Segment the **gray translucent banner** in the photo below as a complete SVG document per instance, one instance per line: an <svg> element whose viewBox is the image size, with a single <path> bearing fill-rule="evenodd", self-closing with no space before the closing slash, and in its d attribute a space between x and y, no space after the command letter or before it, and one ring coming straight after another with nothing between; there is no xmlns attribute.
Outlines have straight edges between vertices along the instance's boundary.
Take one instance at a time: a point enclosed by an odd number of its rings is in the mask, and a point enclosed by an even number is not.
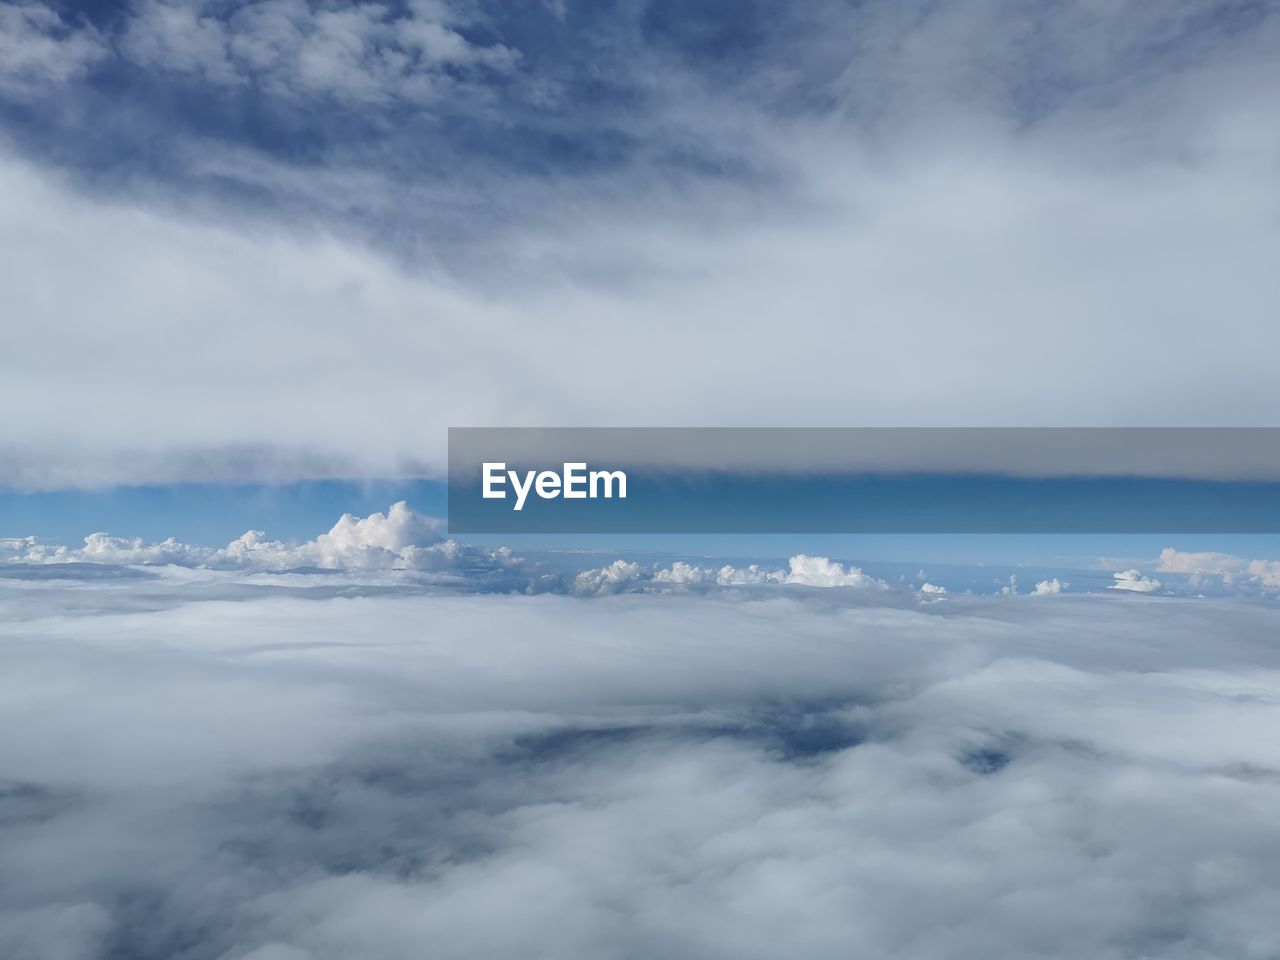
<svg viewBox="0 0 1280 960"><path fill-rule="evenodd" d="M659 428L453 428L449 434L449 526L457 532L1280 532L1280 428Z"/></svg>

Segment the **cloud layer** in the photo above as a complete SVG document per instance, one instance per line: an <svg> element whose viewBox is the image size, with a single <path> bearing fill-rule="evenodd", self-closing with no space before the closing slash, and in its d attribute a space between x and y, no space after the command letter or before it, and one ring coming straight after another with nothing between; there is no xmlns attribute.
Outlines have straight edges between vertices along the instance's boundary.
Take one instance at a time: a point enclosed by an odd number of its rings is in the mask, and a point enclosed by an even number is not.
<svg viewBox="0 0 1280 960"><path fill-rule="evenodd" d="M9 269L0 403L27 411L0 435L0 484L39 488L228 477L395 476L440 470L447 425L1267 424L1275 395L1275 169L1280 133L1267 93L1278 84L1272 7L1182 0L1150 10L1090 3L832 4L727 8L713 4L316 6L291 3L136 2L111 11L5 4L1 21L0 255Z"/></svg>
<svg viewBox="0 0 1280 960"><path fill-rule="evenodd" d="M130 958L396 958L428 947L435 956L684 957L1000 957L1265 956L1274 951L1280 754L1268 733L1278 722L1275 608L1236 601L1137 597L959 598L905 610L879 590L556 597L342 587L337 579L302 594L288 577L235 584L213 571L191 571L187 580L0 581L0 770L0 950L19 960Z"/></svg>
<svg viewBox="0 0 1280 960"><path fill-rule="evenodd" d="M283 571L309 568L349 571L399 570L478 573L482 569L498 570L516 565L508 549L486 550L443 538L443 522L417 514L403 501L393 504L385 515L377 512L361 519L345 513L329 531L307 542L290 544L268 538L264 532L251 529L222 549L182 543L172 538L156 543L144 543L142 539L117 537L100 532L88 535L80 548L49 544L32 537L0 540L0 562L19 564L87 564L138 566L171 566L214 570Z"/></svg>

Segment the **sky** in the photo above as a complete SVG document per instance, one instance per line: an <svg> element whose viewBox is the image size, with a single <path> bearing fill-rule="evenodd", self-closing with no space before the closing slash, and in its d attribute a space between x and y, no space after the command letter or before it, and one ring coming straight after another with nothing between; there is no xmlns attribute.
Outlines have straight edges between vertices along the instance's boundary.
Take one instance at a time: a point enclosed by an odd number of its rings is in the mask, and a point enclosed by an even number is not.
<svg viewBox="0 0 1280 960"><path fill-rule="evenodd" d="M1277 204L1276 13L1274 3L875 3L848 4L482 3L332 6L280 3L4 4L0 28L0 250L6 294L0 483L18 491L142 484L405 478L440 472L448 425L1274 425Z"/></svg>
<svg viewBox="0 0 1280 960"><path fill-rule="evenodd" d="M460 534L446 526L448 427L700 426L1279 427L1280 4L1271 0L813 0L804 4L722 0L0 0L0 858L0 955L9 960L279 960L769 958L1232 960L1280 956L1274 905L1280 895L1280 534Z"/></svg>

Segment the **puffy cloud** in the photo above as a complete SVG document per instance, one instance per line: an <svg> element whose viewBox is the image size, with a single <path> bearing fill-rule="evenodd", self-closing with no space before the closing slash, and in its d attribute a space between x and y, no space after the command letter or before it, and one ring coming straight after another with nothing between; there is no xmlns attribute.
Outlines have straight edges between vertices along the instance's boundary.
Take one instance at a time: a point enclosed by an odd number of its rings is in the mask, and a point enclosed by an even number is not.
<svg viewBox="0 0 1280 960"><path fill-rule="evenodd" d="M378 511L363 519L344 514L327 533L297 545L270 539L262 531L250 530L223 549L184 544L172 538L148 545L139 538L120 538L97 532L86 537L82 548L44 544L34 537L0 540L0 561L41 564L78 563L133 565L170 565L227 570L284 570L306 566L337 570L475 571L508 568L517 564L508 549L485 550L442 538L443 522L417 514L403 501L392 505L385 515Z"/></svg>
<svg viewBox="0 0 1280 960"><path fill-rule="evenodd" d="M1229 554L1213 552L1183 552L1170 548L1165 548L1160 555L1158 571L1168 573L1184 573L1188 574L1203 573L1228 574L1242 572L1248 567L1249 561Z"/></svg>
<svg viewBox="0 0 1280 960"><path fill-rule="evenodd" d="M1043 596L1046 595L1057 595L1070 586L1070 583L1055 577L1054 578L1043 580L1036 583L1033 591L1033 595Z"/></svg>
<svg viewBox="0 0 1280 960"><path fill-rule="evenodd" d="M931 595L944 595L948 593L947 588L927 582L921 585L919 589L921 593Z"/></svg>
<svg viewBox="0 0 1280 960"><path fill-rule="evenodd" d="M814 587L847 587L888 589L885 582L866 574L858 567L848 567L824 557L801 555L792 556L786 569L766 569L755 563L741 569L728 564L718 567L703 567L679 560L665 568L645 569L637 563L620 559L607 566L583 571L577 574L573 587L576 592L584 594L606 594L629 590L644 590L692 587L728 587L773 584L785 584Z"/></svg>
<svg viewBox="0 0 1280 960"><path fill-rule="evenodd" d="M416 514L402 501L391 506L386 515L375 513L366 518L357 518L345 513L329 532L318 537L316 541L316 550L323 566L351 563L351 559L388 554L403 559L407 551L442 539L441 532L443 525L440 521Z"/></svg>
<svg viewBox="0 0 1280 960"><path fill-rule="evenodd" d="M843 586L886 588L884 582L868 576L860 569L855 567L846 568L841 564L824 557L798 555L790 558L788 571L783 578L783 582L818 587L845 587Z"/></svg>
<svg viewBox="0 0 1280 960"><path fill-rule="evenodd" d="M252 591L212 598L202 591L213 572L197 571L167 596L151 580L52 585L0 580L0 770L0 952L22 960L102 956L278 959L403 956L427 943L445 960L533 953L572 960L647 953L709 958L878 956L933 960L985 957L1245 956L1273 952L1280 812L1274 688L1280 673L1275 607L1223 599L1119 605L1084 595L1072 604L1024 604L957 596L944 605L880 606L880 591L622 595L592 599L372 590L335 596L251 577Z"/></svg>
<svg viewBox="0 0 1280 960"><path fill-rule="evenodd" d="M1113 573L1114 583L1110 585L1109 589L1132 592L1147 593L1159 590L1162 585L1160 581L1153 578L1146 577L1139 571L1135 569Z"/></svg>
<svg viewBox="0 0 1280 960"><path fill-rule="evenodd" d="M1158 571L1168 573L1190 574L1193 582L1206 575L1219 577L1227 584L1252 584L1268 590L1280 589L1280 561L1253 560L1229 554L1214 552L1185 552L1166 547L1160 554Z"/></svg>

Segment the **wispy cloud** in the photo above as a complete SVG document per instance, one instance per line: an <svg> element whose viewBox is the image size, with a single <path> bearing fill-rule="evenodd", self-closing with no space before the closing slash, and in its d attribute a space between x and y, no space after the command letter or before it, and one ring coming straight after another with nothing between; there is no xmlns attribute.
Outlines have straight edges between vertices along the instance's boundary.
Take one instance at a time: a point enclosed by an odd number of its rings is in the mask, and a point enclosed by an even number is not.
<svg viewBox="0 0 1280 960"><path fill-rule="evenodd" d="M109 55L109 46L92 26L65 18L53 6L33 0L21 3L0 3L0 94L18 98L38 94L50 86L59 86L85 73L91 66Z"/></svg>

